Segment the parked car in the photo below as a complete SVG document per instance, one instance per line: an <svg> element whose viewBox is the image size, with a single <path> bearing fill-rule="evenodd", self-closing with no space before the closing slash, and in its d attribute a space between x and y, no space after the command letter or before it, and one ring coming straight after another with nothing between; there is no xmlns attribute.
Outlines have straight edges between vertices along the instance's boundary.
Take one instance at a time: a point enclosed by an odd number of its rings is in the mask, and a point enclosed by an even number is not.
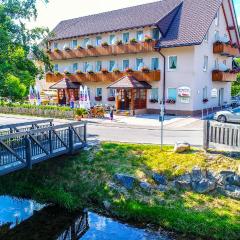
<svg viewBox="0 0 240 240"><path fill-rule="evenodd" d="M231 102L231 107L235 108L240 106L240 97L238 96L234 96L236 97L232 97Z"/></svg>
<svg viewBox="0 0 240 240"><path fill-rule="evenodd" d="M238 108L226 110L217 112L214 116L214 120L216 120L223 123L227 122L236 123L240 123L240 107L238 107Z"/></svg>

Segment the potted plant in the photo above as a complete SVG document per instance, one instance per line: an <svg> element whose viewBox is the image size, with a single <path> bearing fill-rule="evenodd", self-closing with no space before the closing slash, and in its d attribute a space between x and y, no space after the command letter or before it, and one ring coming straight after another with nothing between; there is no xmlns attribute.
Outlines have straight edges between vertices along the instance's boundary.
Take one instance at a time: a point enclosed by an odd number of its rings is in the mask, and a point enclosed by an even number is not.
<svg viewBox="0 0 240 240"><path fill-rule="evenodd" d="M114 67L113 72L117 74L120 73L120 69L116 68L115 69Z"/></svg>
<svg viewBox="0 0 240 240"><path fill-rule="evenodd" d="M125 71L127 73L132 73L133 71L133 69L131 68L126 68Z"/></svg>
<svg viewBox="0 0 240 240"><path fill-rule="evenodd" d="M204 98L203 101L203 103L207 103L209 100L206 98Z"/></svg>
<svg viewBox="0 0 240 240"><path fill-rule="evenodd" d="M106 42L104 42L100 45L102 45L102 47L108 47L110 45Z"/></svg>
<svg viewBox="0 0 240 240"><path fill-rule="evenodd" d="M122 40L117 40L116 45L120 46L121 45L123 44Z"/></svg>
<svg viewBox="0 0 240 240"><path fill-rule="evenodd" d="M108 96L108 101L115 101L115 97L114 96L110 96L109 98Z"/></svg>
<svg viewBox="0 0 240 240"><path fill-rule="evenodd" d="M131 45L132 44L136 44L137 42L138 41L134 38L130 40Z"/></svg>
<svg viewBox="0 0 240 240"><path fill-rule="evenodd" d="M176 102L176 100L174 99L167 99L166 103L169 104L175 104Z"/></svg>
<svg viewBox="0 0 240 240"><path fill-rule="evenodd" d="M94 48L93 45L89 44L88 43L87 48L90 49Z"/></svg>
<svg viewBox="0 0 240 240"><path fill-rule="evenodd" d="M55 47L54 52L60 52L60 51L57 47L56 49Z"/></svg>
<svg viewBox="0 0 240 240"><path fill-rule="evenodd" d="M81 70L77 70L76 73L76 74L80 74L78 75L83 74L84 74Z"/></svg>
<svg viewBox="0 0 240 240"><path fill-rule="evenodd" d="M153 39L148 35L146 35L145 38L145 42L149 43L153 41Z"/></svg>
<svg viewBox="0 0 240 240"><path fill-rule="evenodd" d="M79 50L83 49L79 44L77 47L78 51Z"/></svg>
<svg viewBox="0 0 240 240"><path fill-rule="evenodd" d="M82 118L88 114L87 110L83 108L78 108L80 109L75 109L75 120L80 121L81 121Z"/></svg>
<svg viewBox="0 0 240 240"><path fill-rule="evenodd" d="M104 74L105 74L109 72L106 68L104 68L100 71Z"/></svg>
<svg viewBox="0 0 240 240"><path fill-rule="evenodd" d="M69 46L65 46L64 49L66 51L71 51L71 48Z"/></svg>
<svg viewBox="0 0 240 240"><path fill-rule="evenodd" d="M148 73L150 72L150 69L148 67L144 66L144 68L143 66L141 70L143 71L141 72Z"/></svg>
<svg viewBox="0 0 240 240"><path fill-rule="evenodd" d="M95 99L95 101L102 101L102 96L96 96Z"/></svg>
<svg viewBox="0 0 240 240"><path fill-rule="evenodd" d="M71 75L71 74L68 70L64 70L64 74L67 75Z"/></svg>
<svg viewBox="0 0 240 240"><path fill-rule="evenodd" d="M93 70L89 70L88 73L89 74L94 74L94 71Z"/></svg>
<svg viewBox="0 0 240 240"><path fill-rule="evenodd" d="M150 102L153 103L158 103L158 99L150 99Z"/></svg>

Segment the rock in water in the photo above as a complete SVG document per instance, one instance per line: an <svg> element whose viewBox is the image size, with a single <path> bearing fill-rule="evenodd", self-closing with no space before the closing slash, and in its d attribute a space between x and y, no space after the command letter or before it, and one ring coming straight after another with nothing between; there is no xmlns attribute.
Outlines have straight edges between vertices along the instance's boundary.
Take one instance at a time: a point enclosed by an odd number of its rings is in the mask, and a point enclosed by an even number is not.
<svg viewBox="0 0 240 240"><path fill-rule="evenodd" d="M183 153L181 152L189 151L190 149L190 144L186 142L177 142L175 145L174 149L174 153Z"/></svg>
<svg viewBox="0 0 240 240"><path fill-rule="evenodd" d="M136 178L133 177L128 175L120 174L115 174L114 177L115 180L126 188L126 189L131 190L133 189L134 185L136 182L137 181Z"/></svg>

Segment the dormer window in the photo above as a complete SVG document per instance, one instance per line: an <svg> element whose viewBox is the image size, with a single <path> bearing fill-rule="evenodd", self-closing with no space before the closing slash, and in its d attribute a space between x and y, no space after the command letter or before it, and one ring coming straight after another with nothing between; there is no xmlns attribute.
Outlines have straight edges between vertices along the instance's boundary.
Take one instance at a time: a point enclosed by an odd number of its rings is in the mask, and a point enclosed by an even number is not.
<svg viewBox="0 0 240 240"><path fill-rule="evenodd" d="M152 31L152 37L154 40L158 40L160 37L160 33L158 28L154 28Z"/></svg>

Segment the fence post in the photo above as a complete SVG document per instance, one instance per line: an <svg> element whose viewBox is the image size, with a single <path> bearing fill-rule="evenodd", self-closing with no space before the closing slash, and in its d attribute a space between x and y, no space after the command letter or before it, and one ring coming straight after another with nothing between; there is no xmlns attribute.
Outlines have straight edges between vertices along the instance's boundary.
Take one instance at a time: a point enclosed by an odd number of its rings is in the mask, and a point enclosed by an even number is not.
<svg viewBox="0 0 240 240"><path fill-rule="evenodd" d="M73 154L74 148L74 141L73 136L74 136L72 128L72 126L69 126L69 154Z"/></svg>
<svg viewBox="0 0 240 240"><path fill-rule="evenodd" d="M203 132L204 130L203 135L203 149L207 151L209 148L209 136L210 122L211 121L208 120L204 121L204 127Z"/></svg>
<svg viewBox="0 0 240 240"><path fill-rule="evenodd" d="M27 136L25 138L26 154L26 160L27 168L32 169L32 147L30 138Z"/></svg>

